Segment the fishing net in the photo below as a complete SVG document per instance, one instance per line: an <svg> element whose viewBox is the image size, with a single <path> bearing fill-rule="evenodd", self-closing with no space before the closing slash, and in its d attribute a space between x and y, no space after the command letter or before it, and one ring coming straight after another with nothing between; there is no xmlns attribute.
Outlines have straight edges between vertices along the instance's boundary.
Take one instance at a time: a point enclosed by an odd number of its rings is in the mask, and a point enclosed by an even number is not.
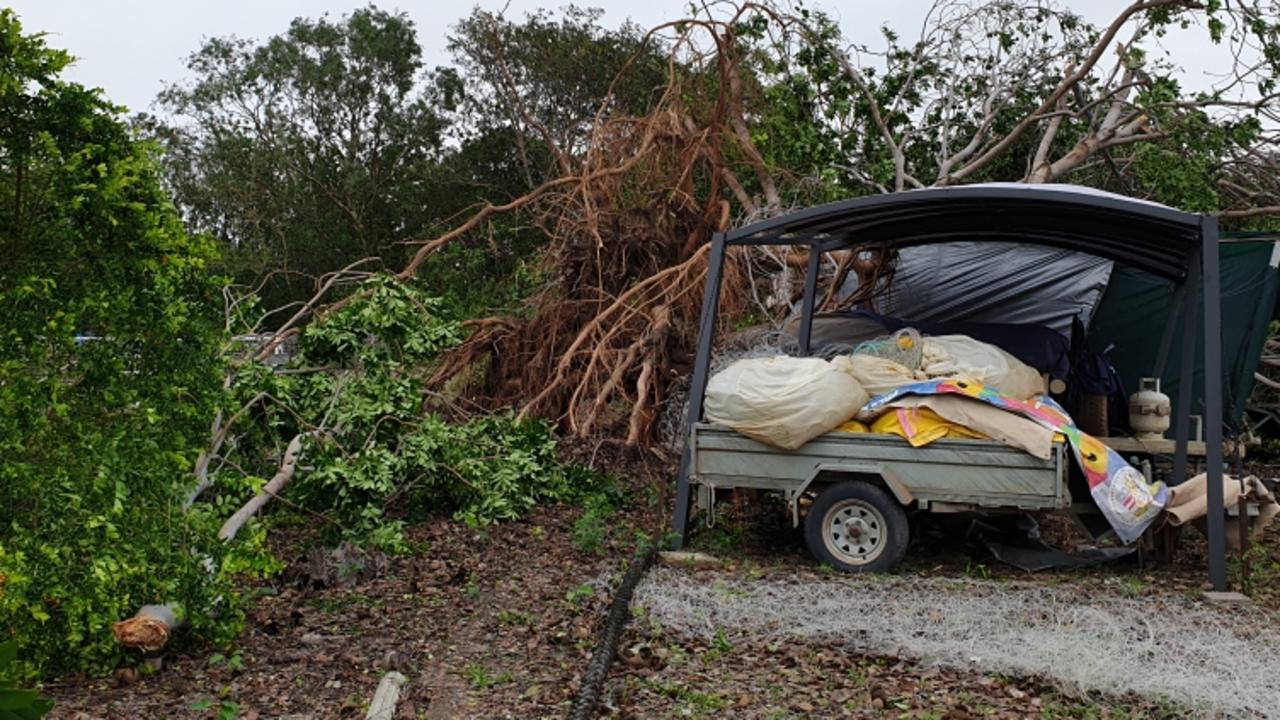
<svg viewBox="0 0 1280 720"><path fill-rule="evenodd" d="M921 334L913 328L903 328L888 336L863 342L853 348L853 354L870 355L895 362L913 371L921 369L923 354L923 344Z"/></svg>

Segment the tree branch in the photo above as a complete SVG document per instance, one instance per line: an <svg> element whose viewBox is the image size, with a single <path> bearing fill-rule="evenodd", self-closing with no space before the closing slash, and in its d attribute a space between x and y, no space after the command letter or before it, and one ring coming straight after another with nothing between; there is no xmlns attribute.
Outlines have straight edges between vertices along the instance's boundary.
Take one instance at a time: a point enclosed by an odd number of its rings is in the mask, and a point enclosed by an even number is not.
<svg viewBox="0 0 1280 720"><path fill-rule="evenodd" d="M226 521L218 532L218 538L225 542L231 541L247 521L259 512L271 499L282 491L295 475L297 464L302 452L304 439L316 435L314 431L299 434L293 437L286 448L277 472L258 494L249 500Z"/></svg>
<svg viewBox="0 0 1280 720"><path fill-rule="evenodd" d="M1087 77L1122 28L1135 14L1162 7L1188 4L1182 0L1145 0L1128 5L1108 27L1085 60L1075 72L1069 74L1041 104L1038 109L1025 117L1002 139L971 162L942 179L939 184L962 180L990 162L1019 140L1028 129L1038 122L1041 115L1048 112L1078 83Z"/></svg>

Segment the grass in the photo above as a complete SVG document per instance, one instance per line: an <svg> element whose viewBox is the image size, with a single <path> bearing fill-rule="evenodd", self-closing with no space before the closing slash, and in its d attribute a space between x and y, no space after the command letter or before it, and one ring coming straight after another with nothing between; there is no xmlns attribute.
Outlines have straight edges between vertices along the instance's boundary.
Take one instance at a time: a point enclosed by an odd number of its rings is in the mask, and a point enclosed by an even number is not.
<svg viewBox="0 0 1280 720"><path fill-rule="evenodd" d="M481 592L478 581L474 574L469 576L463 591L466 598L473 601L477 600L481 597Z"/></svg>
<svg viewBox="0 0 1280 720"><path fill-rule="evenodd" d="M594 498L587 503L587 508L583 515L576 521L571 532L571 545L579 552L584 554L600 556L604 554L609 532L608 521L615 511L611 504L602 498Z"/></svg>
<svg viewBox="0 0 1280 720"><path fill-rule="evenodd" d="M496 617L500 624L513 626L522 625L527 625L531 622L528 616L520 613L503 609L499 610Z"/></svg>
<svg viewBox="0 0 1280 720"><path fill-rule="evenodd" d="M1249 572L1247 578L1244 573L1244 564L1238 555L1230 557L1228 563L1228 574L1230 582L1240 588L1244 594L1254 596L1263 591L1272 590L1280 586L1280 557L1272 558L1267 546L1254 537L1245 554L1248 562Z"/></svg>
<svg viewBox="0 0 1280 720"><path fill-rule="evenodd" d="M592 585L584 583L566 592L565 599L568 603L576 608L580 608L586 601L595 595L595 590Z"/></svg>
<svg viewBox="0 0 1280 720"><path fill-rule="evenodd" d="M326 614L335 615L340 613L351 607L360 606L372 609L381 608L385 603L385 598L375 597L359 592L349 591L336 596L324 597L315 597L308 600L307 604Z"/></svg>
<svg viewBox="0 0 1280 720"><path fill-rule="evenodd" d="M463 666L463 675L469 682L474 690L483 690L495 686L512 682L513 678L510 672L502 672L493 676L482 664L470 662Z"/></svg>
<svg viewBox="0 0 1280 720"><path fill-rule="evenodd" d="M647 679L646 683L654 690L684 704L688 710L695 716L717 712L726 708L727 704L726 700L718 695L695 690L668 682L651 679Z"/></svg>
<svg viewBox="0 0 1280 720"><path fill-rule="evenodd" d="M981 563L974 563L970 560L966 560L966 565L962 574L965 578L974 579L987 580L991 579L991 572L985 564Z"/></svg>
<svg viewBox="0 0 1280 720"><path fill-rule="evenodd" d="M1119 587L1120 593L1126 597L1133 598L1140 597L1144 592L1145 586L1141 578L1131 577L1120 580Z"/></svg>
<svg viewBox="0 0 1280 720"><path fill-rule="evenodd" d="M717 629L713 641L713 648L722 653L727 653L731 651L733 647L723 630L724 629Z"/></svg>
<svg viewBox="0 0 1280 720"><path fill-rule="evenodd" d="M704 549L714 555L723 556L741 556L747 537L744 523L728 518L722 518L715 527L702 529L694 538L694 549Z"/></svg>
<svg viewBox="0 0 1280 720"><path fill-rule="evenodd" d="M213 700L207 699L200 699L189 704L189 708L198 712L203 712L214 711L214 716L215 720L235 720L239 714L239 707L237 703L229 701L222 701L215 705Z"/></svg>
<svg viewBox="0 0 1280 720"><path fill-rule="evenodd" d="M711 647L702 654L702 660L706 662L714 662L722 658L733 650L733 645L728 639L723 629L717 629L711 644Z"/></svg>
<svg viewBox="0 0 1280 720"><path fill-rule="evenodd" d="M215 653L208 658L207 662L208 666L212 668L223 667L227 670L234 673L242 672L245 668L242 653L236 652L228 656L221 653Z"/></svg>
<svg viewBox="0 0 1280 720"><path fill-rule="evenodd" d="M732 599L744 597L748 594L742 589L733 587L721 582L717 582L714 586L715 591L726 599Z"/></svg>

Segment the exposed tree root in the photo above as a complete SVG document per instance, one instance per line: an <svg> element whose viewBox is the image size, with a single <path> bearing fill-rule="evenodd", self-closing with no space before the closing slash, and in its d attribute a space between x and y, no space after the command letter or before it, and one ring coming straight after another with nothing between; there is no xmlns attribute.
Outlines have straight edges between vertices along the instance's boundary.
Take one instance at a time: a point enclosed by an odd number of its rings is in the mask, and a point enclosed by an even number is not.
<svg viewBox="0 0 1280 720"><path fill-rule="evenodd" d="M491 408L515 406L522 417L534 415L558 421L571 436L606 435L623 439L631 447L648 444L671 378L685 373L695 342L711 234L727 228L734 210L724 196L738 198L744 211L767 213L780 210L776 187L741 118L742 90L731 20L695 22L675 44L684 54L670 64L669 85L648 116L598 116L586 149L572 157L572 172L499 209L488 205L460 227L423 245L401 276L411 276L431 252L500 211L517 210L532 218L548 239L540 261L552 279L528 302L525 318L489 318L471 323L472 336L435 367L431 383ZM738 316L747 307L746 252L730 253L721 307L728 318ZM705 56L693 50L693 33L710 49ZM751 181L745 185L736 175L745 168ZM761 198L752 197L746 187L760 188ZM726 157L746 158L735 166Z"/></svg>

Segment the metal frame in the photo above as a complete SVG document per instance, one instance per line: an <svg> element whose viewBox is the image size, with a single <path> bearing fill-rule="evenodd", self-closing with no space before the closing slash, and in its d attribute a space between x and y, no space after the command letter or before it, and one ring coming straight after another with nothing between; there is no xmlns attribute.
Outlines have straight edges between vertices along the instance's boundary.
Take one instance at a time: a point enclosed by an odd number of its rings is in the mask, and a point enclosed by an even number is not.
<svg viewBox="0 0 1280 720"><path fill-rule="evenodd" d="M1221 295L1218 252L1219 230L1217 217L1201 217L1201 279L1203 296L1204 330L1205 404L1204 412L1208 498L1208 568L1210 581L1216 591L1226 591L1226 562L1223 491L1222 441L1223 437L1221 337ZM1185 443L1179 445L1179 451L1185 454Z"/></svg>
<svg viewBox="0 0 1280 720"><path fill-rule="evenodd" d="M1186 278L1189 257L1200 250L1199 216L1157 204L1089 189L1058 185L995 184L927 189L856 198L812 207L730 231L726 236L728 245L804 245L816 242L824 251L857 245L882 244L898 247L962 240L1027 242L1076 250L1113 259L1179 282Z"/></svg>
<svg viewBox="0 0 1280 720"><path fill-rule="evenodd" d="M803 245L810 250L798 335L802 352L808 355L821 254L871 241L895 247L964 240L1009 240L1074 249L1131 265L1178 283L1183 307L1182 377L1190 379L1194 375L1197 316L1203 314L1205 389L1203 398L1209 511L1208 519L1209 579L1216 590L1226 589L1222 456L1223 398L1220 319L1219 232L1217 219L1111 194L1057 186L991 185L921 190L858 198L814 207L713 236L685 422L688 432L679 468L674 525L676 548L687 540L691 508L692 428L702 420L702 408L710 365L726 248L735 245ZM1174 483L1186 480L1192 383L1187 381L1188 392L1180 392L1174 420L1176 439ZM1163 341L1155 359L1163 367L1168 349Z"/></svg>
<svg viewBox="0 0 1280 720"><path fill-rule="evenodd" d="M691 433L694 426L702 420L703 403L708 375L723 269L726 242L724 234L718 233L712 236L709 263L692 378L690 382L684 427ZM686 439L678 472L676 509L673 527L679 537L674 544L677 550L682 547L688 533L691 501L689 479L692 460L691 442Z"/></svg>

